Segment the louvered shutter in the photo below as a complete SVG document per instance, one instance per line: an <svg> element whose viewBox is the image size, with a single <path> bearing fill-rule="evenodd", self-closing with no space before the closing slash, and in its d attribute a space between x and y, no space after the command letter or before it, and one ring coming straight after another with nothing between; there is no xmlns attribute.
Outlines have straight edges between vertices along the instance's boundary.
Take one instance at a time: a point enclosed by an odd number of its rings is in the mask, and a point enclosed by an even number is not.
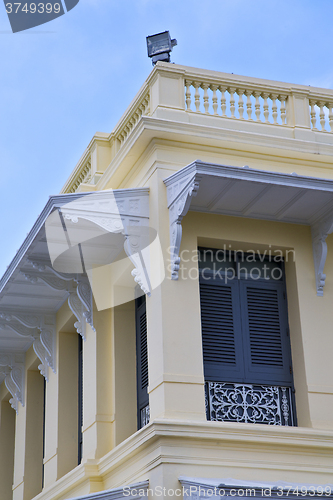
<svg viewBox="0 0 333 500"><path fill-rule="evenodd" d="M244 344L245 380L251 383L258 382L264 384L269 383L292 385L290 345L287 315L287 310L283 284L275 282L260 282L240 280L241 315Z"/></svg>
<svg viewBox="0 0 333 500"><path fill-rule="evenodd" d="M138 426L141 427L140 416L141 410L149 404L149 398L147 390L148 384L148 354L147 335L146 304L145 297L142 297L136 301L136 335L137 357L137 391L138 413Z"/></svg>
<svg viewBox="0 0 333 500"><path fill-rule="evenodd" d="M201 275L200 280L200 295L202 330L203 358L205 379L208 381L234 381L242 379L244 375L244 367L241 328L239 311L240 311L238 287L237 281L231 281L226 284L220 279L204 279Z"/></svg>

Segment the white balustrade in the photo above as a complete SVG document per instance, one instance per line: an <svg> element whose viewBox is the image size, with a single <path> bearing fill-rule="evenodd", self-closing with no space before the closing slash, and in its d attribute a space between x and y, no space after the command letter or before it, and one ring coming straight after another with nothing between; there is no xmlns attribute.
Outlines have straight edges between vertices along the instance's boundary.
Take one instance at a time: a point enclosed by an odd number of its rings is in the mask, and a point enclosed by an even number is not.
<svg viewBox="0 0 333 500"><path fill-rule="evenodd" d="M116 137L119 142L120 147L121 147L133 130L141 117L141 116L149 114L150 98L148 92L142 99L136 107L127 118L121 124L116 134Z"/></svg>
<svg viewBox="0 0 333 500"><path fill-rule="evenodd" d="M318 99L311 99L310 97L309 104L311 127L313 131L316 131L333 133L333 101L326 102L322 100Z"/></svg>
<svg viewBox="0 0 333 500"><path fill-rule="evenodd" d="M227 118L261 122L269 124L282 125L288 125L286 109L286 103L289 96L286 94L279 94L275 92L265 91L257 89L239 88L235 86L225 85L218 82L193 81L185 79L185 93L186 111L220 116Z"/></svg>
<svg viewBox="0 0 333 500"><path fill-rule="evenodd" d="M90 154L77 174L73 181L70 189L69 192L72 193L76 192L78 188L83 182L88 183L91 177L91 158Z"/></svg>

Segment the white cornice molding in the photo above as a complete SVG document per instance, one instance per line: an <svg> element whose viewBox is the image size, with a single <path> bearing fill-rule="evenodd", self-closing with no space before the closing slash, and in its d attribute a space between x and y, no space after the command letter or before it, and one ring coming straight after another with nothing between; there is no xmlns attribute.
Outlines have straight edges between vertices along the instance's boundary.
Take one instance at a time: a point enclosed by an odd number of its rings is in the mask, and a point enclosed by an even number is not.
<svg viewBox="0 0 333 500"><path fill-rule="evenodd" d="M164 180L167 190L170 227L170 240L172 259L172 273L171 278L177 280L180 261L179 255L182 233L181 222L189 209L193 198L197 193L200 187L200 181L204 178L211 178L213 183L216 178L227 179L231 181L241 181L249 182L249 186L254 182L262 184L263 188L271 186L279 186L296 188L300 191L297 195L299 199L306 192L322 192L329 193L332 200L320 210L320 216L315 212L304 222L311 227L317 295L322 297L325 280L324 268L327 254L326 237L333 232L333 181L329 179L324 179L298 175L264 171L254 169L247 167L237 167L205 163L197 160ZM268 220L281 220L272 216ZM204 212L208 210L199 209Z"/></svg>
<svg viewBox="0 0 333 500"><path fill-rule="evenodd" d="M12 397L9 402L14 410L18 413L18 402L20 402L23 407L25 403L24 398L25 374L24 355L15 353L2 353L0 356L0 370L5 376L5 384Z"/></svg>

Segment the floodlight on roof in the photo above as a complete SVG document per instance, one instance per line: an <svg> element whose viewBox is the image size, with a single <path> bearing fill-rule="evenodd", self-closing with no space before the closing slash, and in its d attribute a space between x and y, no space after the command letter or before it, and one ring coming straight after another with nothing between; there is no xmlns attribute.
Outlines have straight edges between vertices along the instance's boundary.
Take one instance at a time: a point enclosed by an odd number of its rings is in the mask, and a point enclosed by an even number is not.
<svg viewBox="0 0 333 500"><path fill-rule="evenodd" d="M155 65L157 61L170 62L170 52L172 51L173 47L177 45L177 39L171 39L169 31L164 32L160 33L149 36L146 36L148 57L152 58L152 64Z"/></svg>

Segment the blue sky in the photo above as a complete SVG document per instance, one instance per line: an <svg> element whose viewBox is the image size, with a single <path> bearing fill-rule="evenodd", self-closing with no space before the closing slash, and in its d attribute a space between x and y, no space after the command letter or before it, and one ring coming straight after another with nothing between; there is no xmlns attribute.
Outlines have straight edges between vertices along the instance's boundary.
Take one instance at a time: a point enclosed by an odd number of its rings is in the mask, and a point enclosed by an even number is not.
<svg viewBox="0 0 333 500"><path fill-rule="evenodd" d="M80 0L79 4L69 13L49 23L25 32L12 34L4 5L0 5L0 226L0 276L2 275L50 196L59 192L96 130L110 133L153 67L146 54L145 36L168 29L178 43L172 54L172 61L180 64L269 79L333 88L332 33L333 2L329 0L310 1L306 0L205 0L129 0L120 2L112 0Z"/></svg>

